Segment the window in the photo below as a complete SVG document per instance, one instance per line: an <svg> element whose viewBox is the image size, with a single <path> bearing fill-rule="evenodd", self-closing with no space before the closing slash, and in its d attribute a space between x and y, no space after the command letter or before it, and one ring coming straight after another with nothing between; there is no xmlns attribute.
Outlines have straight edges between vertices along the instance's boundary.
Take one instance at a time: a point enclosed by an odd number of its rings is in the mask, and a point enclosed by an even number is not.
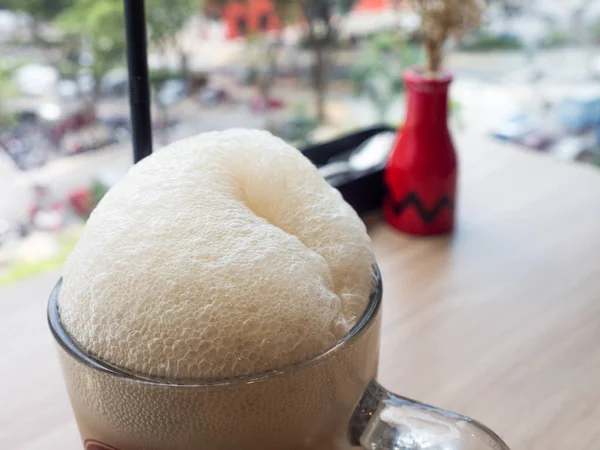
<svg viewBox="0 0 600 450"><path fill-rule="evenodd" d="M245 17L239 17L237 20L237 25L239 33L243 35L243 34L247 34L248 30L248 28L247 21Z"/></svg>
<svg viewBox="0 0 600 450"><path fill-rule="evenodd" d="M262 13L259 19L259 26L260 30L267 30L269 25L269 18L268 14L264 13L263 15Z"/></svg>

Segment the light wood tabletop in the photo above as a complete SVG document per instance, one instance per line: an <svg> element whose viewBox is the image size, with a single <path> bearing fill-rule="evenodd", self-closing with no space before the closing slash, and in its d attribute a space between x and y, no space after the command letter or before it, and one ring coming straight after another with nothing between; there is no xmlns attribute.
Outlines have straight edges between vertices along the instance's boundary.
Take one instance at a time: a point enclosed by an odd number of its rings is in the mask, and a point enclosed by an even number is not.
<svg viewBox="0 0 600 450"><path fill-rule="evenodd" d="M481 139L457 139L461 155L461 182L457 233L441 238L413 238L393 231L378 219L369 218L370 228L384 281L384 313L380 371L380 379L385 386L398 393L475 417L499 432L513 450L598 449L600 440L600 252L600 171L588 167L555 161L539 155L528 154ZM81 448L45 317L46 299L59 274L51 273L21 284L0 289L0 448L12 449L77 450Z"/></svg>

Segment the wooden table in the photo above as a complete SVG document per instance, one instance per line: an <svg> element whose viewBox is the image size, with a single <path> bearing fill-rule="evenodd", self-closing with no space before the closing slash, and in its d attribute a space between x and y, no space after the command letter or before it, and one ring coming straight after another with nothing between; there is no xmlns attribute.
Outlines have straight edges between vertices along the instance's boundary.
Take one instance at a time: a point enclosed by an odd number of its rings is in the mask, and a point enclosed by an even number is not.
<svg viewBox="0 0 600 450"><path fill-rule="evenodd" d="M396 233L378 220L370 228L384 279L384 319L380 373L383 384L399 393L476 417L500 433L514 450L597 450L600 440L600 217L600 171L502 147L481 139L460 141L462 167L458 231L450 238L413 238ZM23 284L0 290L0 449L80 450L77 432L45 322L46 297L59 274L52 273Z"/></svg>

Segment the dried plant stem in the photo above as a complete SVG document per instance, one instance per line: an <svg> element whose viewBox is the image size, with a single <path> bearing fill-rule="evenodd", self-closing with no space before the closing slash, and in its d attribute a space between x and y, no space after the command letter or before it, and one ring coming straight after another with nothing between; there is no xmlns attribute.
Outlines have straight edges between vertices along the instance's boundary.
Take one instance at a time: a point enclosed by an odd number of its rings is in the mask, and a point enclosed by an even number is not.
<svg viewBox="0 0 600 450"><path fill-rule="evenodd" d="M412 0L416 10L421 16L421 33L427 55L427 71L433 75L438 74L442 67L443 53L446 41L450 36L460 37L479 26L485 4L483 0Z"/></svg>
<svg viewBox="0 0 600 450"><path fill-rule="evenodd" d="M443 57L443 49L438 42L428 39L424 39L424 46L426 54L427 62L427 67L426 65L427 72L431 75L438 73L441 69Z"/></svg>

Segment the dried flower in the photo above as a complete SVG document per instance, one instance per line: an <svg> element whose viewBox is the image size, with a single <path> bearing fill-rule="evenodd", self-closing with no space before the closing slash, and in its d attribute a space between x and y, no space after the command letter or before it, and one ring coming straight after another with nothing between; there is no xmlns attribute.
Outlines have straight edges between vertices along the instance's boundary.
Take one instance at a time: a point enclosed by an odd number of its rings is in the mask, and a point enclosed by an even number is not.
<svg viewBox="0 0 600 450"><path fill-rule="evenodd" d="M485 4L484 0L412 0L415 8L421 16L421 31L427 58L427 69L432 75L437 73L441 68L444 45L449 37L455 37L459 38L480 25Z"/></svg>

